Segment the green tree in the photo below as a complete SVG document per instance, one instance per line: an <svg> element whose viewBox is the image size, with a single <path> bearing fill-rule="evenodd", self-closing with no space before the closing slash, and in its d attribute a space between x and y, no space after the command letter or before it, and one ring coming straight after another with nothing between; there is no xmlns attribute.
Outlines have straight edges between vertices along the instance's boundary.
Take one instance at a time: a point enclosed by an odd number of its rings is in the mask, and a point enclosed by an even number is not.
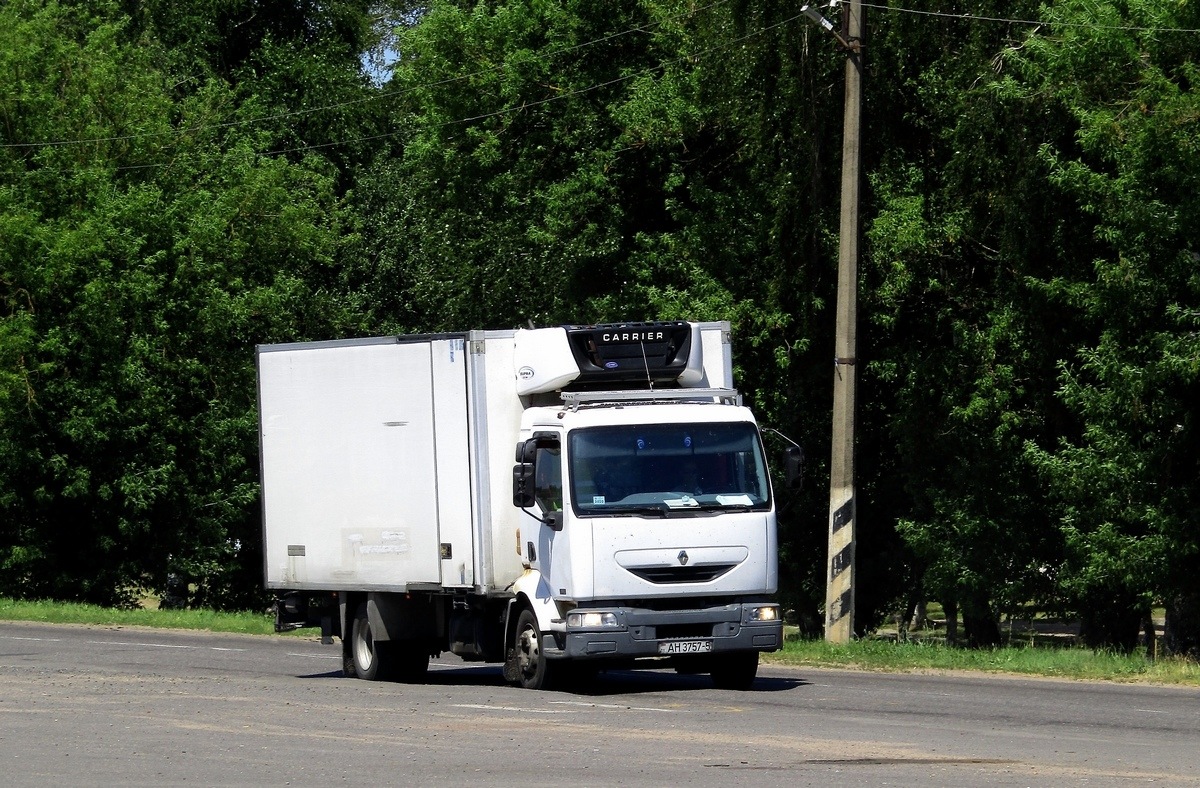
<svg viewBox="0 0 1200 788"><path fill-rule="evenodd" d="M199 600L220 605L256 604L260 575L253 353L254 342L332 335L355 323L345 301L329 290L344 214L335 186L337 171L312 155L294 162L261 155L256 130L235 122L238 99L231 87L216 79L179 100L157 44L148 33L134 39L128 20L107 3L75 5L19 0L0 8L0 67L17 78L0 85L0 296L5 310L0 315L0 444L5 450L0 466L0 592L127 605L141 587L161 591L172 573L192 580Z"/></svg>
<svg viewBox="0 0 1200 788"><path fill-rule="evenodd" d="M1057 3L1049 15L1055 33L1031 41L1011 90L1026 100L1058 102L1074 121L1073 144L1047 144L1040 152L1051 186L1061 198L1078 206L1094 239L1087 270L1067 270L1040 283L1046 293L1079 312L1095 333L1062 361L1058 395L1083 426L1079 433L1063 435L1055 444L1030 447L1030 455L1045 473L1061 505L1061 522L1068 553L1063 582L1094 641L1131 648L1152 603L1166 604L1171 642L1179 650L1200 653L1200 585L1195 570L1200 544L1194 527L1200 489L1200 440L1196 424L1200 389L1200 343L1197 332L1200 298L1195 228L1200 220L1200 201L1195 188L1200 164L1195 33L1200 17L1189 5L1132 1L1125 3Z"/></svg>
<svg viewBox="0 0 1200 788"><path fill-rule="evenodd" d="M1057 566L1060 550L1047 510L1044 490L1023 453L1024 443L1057 434L1064 418L1046 382L1071 339L1070 330L1045 331L1063 318L1028 280L1070 264L1073 212L1053 203L1044 187L1047 168L1037 159L1040 144L1066 134L1063 116L1043 104L1010 102L997 88L1029 34L1025 26L937 16L891 14L876 18L869 51L875 82L868 86L872 149L866 257L863 280L868 362L863 374L865 434L872 437L863 464L910 552L910 595L937 598L964 621L968 643L987 646L999 641L998 613L1017 604L1054 598L1047 567ZM1035 15L1035 3L973 6L979 17Z"/></svg>
<svg viewBox="0 0 1200 788"><path fill-rule="evenodd" d="M962 607L969 640L982 644L996 639L995 612L1028 599L1084 616L1089 643L1130 647L1152 601L1169 602L1174 620L1197 598L1188 566L1197 549L1188 527L1197 468L1188 425L1195 386L1195 262L1187 229L1194 220L1194 50L1188 44L1194 11L1161 5L1062 2L1045 9L1004 7L978 16L1043 18L1038 29L970 20L895 20L873 52L885 71L908 75L883 87L883 154L872 175L875 217L869 235L868 312L880 340L869 373L895 392L867 399L894 441L899 526L930 592Z"/></svg>

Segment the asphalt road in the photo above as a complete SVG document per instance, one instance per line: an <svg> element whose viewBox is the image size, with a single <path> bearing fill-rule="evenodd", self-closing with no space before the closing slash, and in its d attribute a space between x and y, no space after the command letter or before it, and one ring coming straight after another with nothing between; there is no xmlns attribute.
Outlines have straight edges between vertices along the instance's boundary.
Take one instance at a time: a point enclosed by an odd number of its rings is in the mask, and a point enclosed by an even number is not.
<svg viewBox="0 0 1200 788"><path fill-rule="evenodd" d="M706 678L657 671L604 674L583 692L532 692L506 686L496 666L469 665L452 658L435 662L427 685L380 684L348 679L340 675L340 645L323 646L314 638L237 636L122 628L54 626L0 622L0 781L5 785L143 785L686 786L927 786L1200 785L1200 689L968 676L893 675L765 667L751 692L715 691Z"/></svg>

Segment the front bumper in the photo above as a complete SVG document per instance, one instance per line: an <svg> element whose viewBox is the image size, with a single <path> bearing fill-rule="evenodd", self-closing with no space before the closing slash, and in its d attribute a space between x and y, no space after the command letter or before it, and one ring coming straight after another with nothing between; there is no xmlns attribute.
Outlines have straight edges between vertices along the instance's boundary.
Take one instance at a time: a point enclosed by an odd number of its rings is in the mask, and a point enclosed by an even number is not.
<svg viewBox="0 0 1200 788"><path fill-rule="evenodd" d="M667 649L680 646L703 647L706 653L741 651L774 651L783 647L782 623L777 606L767 602L744 602L686 610L656 610L633 607L613 607L595 608L615 614L616 626L590 628L568 626L557 655L547 650L547 656L575 659L607 659L657 657L696 652L673 651L665 653L661 644L668 644ZM762 620L754 613L765 608L775 608L774 620Z"/></svg>

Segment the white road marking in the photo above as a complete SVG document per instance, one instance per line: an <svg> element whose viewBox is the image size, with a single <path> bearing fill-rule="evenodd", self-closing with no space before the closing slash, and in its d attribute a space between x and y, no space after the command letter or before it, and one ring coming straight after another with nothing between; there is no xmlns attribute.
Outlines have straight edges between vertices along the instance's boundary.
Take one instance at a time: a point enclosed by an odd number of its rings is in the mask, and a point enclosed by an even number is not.
<svg viewBox="0 0 1200 788"><path fill-rule="evenodd" d="M195 650L201 647L188 645L174 644L164 644L137 642L113 641L85 641L86 644L93 645L107 645L128 646L143 647L170 648L190 650Z"/></svg>
<svg viewBox="0 0 1200 788"><path fill-rule="evenodd" d="M453 704L453 707L458 708L481 710L513 712L537 714L572 714L576 712L569 710L537 709L520 707L502 706L483 704Z"/></svg>
<svg viewBox="0 0 1200 788"><path fill-rule="evenodd" d="M604 704L574 701L550 701L554 704L577 706L589 708L634 711L656 712L671 713L681 713L685 710L653 707L638 707L619 704Z"/></svg>
<svg viewBox="0 0 1200 788"><path fill-rule="evenodd" d="M84 642L89 645L108 645L156 648L167 648L197 650L207 649L216 651L233 652L243 652L247 649L237 648L215 647L205 647L189 645L120 641L97 641L93 640ZM11 640L56 643L64 640L59 638L44 638L0 635L0 639Z"/></svg>

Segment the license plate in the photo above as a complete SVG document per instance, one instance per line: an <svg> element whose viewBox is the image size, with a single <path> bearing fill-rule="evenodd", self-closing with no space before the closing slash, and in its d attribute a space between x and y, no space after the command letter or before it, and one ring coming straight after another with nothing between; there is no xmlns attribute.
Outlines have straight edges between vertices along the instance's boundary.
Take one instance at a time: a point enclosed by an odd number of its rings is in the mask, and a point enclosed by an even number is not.
<svg viewBox="0 0 1200 788"><path fill-rule="evenodd" d="M659 643L658 649L659 653L664 655L708 653L712 651L713 647L713 640L682 640L680 641L664 641Z"/></svg>

